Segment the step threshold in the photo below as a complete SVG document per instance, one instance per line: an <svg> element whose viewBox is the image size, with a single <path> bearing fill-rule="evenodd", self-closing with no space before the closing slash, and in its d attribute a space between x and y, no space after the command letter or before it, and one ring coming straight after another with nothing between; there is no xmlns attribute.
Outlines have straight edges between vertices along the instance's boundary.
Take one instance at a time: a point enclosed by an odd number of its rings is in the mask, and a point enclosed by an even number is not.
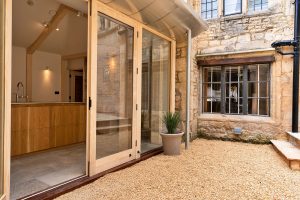
<svg viewBox="0 0 300 200"><path fill-rule="evenodd" d="M294 161L300 161L300 149L299 149L295 146L289 142L285 141L275 140L271 140L271 141L274 146L286 159Z"/></svg>

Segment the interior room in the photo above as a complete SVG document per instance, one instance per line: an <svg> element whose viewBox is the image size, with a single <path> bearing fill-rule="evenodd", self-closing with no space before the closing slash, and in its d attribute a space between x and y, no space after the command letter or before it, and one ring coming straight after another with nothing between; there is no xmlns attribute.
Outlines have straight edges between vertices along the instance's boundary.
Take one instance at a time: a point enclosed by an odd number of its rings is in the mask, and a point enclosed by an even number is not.
<svg viewBox="0 0 300 200"><path fill-rule="evenodd" d="M81 0L68 1L64 0L22 0L13 2L13 14L12 74L11 103L12 115L11 150L11 199L17 199L49 188L86 174L86 149L87 71L87 41L88 21L87 14L88 2Z"/></svg>

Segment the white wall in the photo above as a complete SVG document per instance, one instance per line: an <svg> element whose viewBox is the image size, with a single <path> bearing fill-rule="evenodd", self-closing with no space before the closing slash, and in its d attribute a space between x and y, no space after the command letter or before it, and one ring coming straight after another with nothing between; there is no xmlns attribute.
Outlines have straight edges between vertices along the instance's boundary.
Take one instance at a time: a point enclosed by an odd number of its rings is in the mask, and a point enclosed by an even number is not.
<svg viewBox="0 0 300 200"><path fill-rule="evenodd" d="M57 54L50 53L37 51L33 54L32 73L32 102L61 102L61 56ZM12 102L15 102L15 96L17 89L17 82L22 81L26 90L26 48L13 46L12 53ZM59 91L60 93L59 95L55 95L54 91ZM45 70L48 65L49 71Z"/></svg>
<svg viewBox="0 0 300 200"><path fill-rule="evenodd" d="M37 51L33 54L32 69L32 101L37 102L61 102L61 94L55 96L55 91L61 92L61 55L56 54ZM45 69L49 66L49 70Z"/></svg>
<svg viewBox="0 0 300 200"><path fill-rule="evenodd" d="M26 95L26 50L25 48L13 46L12 49L12 92L12 102L15 102L16 100L17 84L18 82L22 82L24 86L24 92Z"/></svg>

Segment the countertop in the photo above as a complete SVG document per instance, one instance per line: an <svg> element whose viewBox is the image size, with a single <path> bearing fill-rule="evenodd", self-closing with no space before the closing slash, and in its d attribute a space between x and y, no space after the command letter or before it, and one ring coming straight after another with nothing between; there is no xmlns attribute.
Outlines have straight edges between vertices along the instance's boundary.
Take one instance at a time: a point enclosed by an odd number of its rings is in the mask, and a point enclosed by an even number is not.
<svg viewBox="0 0 300 200"><path fill-rule="evenodd" d="M27 107L34 106L58 106L75 105L83 105L87 104L84 102L27 102L25 103L11 103L11 105L15 107L16 106L29 106Z"/></svg>

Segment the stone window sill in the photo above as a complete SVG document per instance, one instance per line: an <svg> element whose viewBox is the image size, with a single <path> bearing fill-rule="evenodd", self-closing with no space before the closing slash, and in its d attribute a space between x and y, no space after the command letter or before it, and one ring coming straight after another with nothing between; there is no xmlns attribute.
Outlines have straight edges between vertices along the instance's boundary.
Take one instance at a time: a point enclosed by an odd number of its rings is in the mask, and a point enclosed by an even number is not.
<svg viewBox="0 0 300 200"><path fill-rule="evenodd" d="M259 116L241 115L234 115L216 114L209 114L203 113L198 116L199 121L200 120L211 121L226 121L239 122L243 122L268 123L273 124L276 122L270 117Z"/></svg>

